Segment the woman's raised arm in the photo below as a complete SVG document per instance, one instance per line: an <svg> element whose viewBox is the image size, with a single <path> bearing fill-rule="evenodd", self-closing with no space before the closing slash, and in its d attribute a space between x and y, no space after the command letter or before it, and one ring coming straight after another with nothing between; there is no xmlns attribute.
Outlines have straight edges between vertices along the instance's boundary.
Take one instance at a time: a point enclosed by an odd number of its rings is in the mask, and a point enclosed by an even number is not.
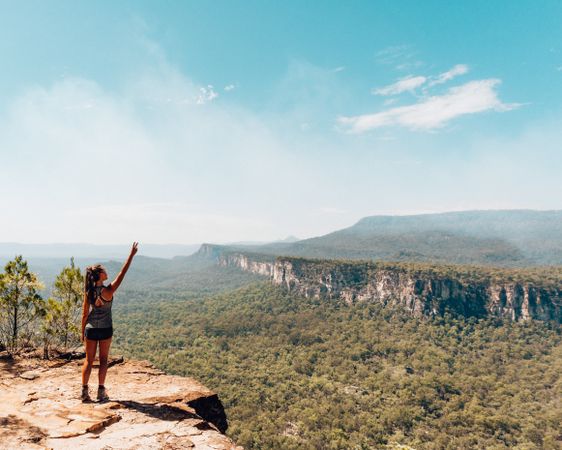
<svg viewBox="0 0 562 450"><path fill-rule="evenodd" d="M112 296L120 285L127 272L130 265L134 256L138 250L138 242L134 242L129 255L121 270L114 280L106 289L110 291Z"/></svg>

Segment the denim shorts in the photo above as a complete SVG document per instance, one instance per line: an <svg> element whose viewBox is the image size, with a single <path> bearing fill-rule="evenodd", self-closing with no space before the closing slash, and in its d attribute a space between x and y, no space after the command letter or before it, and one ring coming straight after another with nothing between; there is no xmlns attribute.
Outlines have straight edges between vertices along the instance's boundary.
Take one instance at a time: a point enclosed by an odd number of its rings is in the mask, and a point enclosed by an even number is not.
<svg viewBox="0 0 562 450"><path fill-rule="evenodd" d="M113 333L113 327L107 328L85 328L85 337L90 340L104 340L112 337Z"/></svg>

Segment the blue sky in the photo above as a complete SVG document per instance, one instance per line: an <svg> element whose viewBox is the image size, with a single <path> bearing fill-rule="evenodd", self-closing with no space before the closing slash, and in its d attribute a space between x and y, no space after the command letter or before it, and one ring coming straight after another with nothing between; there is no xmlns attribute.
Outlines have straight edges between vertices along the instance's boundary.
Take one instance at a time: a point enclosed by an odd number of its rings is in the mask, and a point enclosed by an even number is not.
<svg viewBox="0 0 562 450"><path fill-rule="evenodd" d="M3 2L0 20L0 55L4 70L0 71L0 192L7 219L0 222L0 241L121 243L133 240L155 243L187 243L277 239L292 234L303 238L345 227L366 215L506 208L562 209L562 26L562 2L313 1L31 2Z"/></svg>

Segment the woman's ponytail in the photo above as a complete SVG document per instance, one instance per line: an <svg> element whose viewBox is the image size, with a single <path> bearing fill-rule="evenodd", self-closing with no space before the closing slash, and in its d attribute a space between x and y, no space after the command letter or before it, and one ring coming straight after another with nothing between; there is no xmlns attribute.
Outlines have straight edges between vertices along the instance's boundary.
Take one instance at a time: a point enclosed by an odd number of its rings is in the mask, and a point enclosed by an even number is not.
<svg viewBox="0 0 562 450"><path fill-rule="evenodd" d="M84 295L86 296L88 303L92 305L95 304L95 294L94 290L95 284L100 278L100 272L104 269L102 265L98 264L91 266L87 267L84 280Z"/></svg>

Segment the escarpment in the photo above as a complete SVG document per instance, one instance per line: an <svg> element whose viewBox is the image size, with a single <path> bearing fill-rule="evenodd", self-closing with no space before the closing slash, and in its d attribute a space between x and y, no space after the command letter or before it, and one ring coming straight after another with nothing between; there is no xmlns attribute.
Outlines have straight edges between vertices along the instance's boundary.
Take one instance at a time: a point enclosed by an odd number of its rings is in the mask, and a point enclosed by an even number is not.
<svg viewBox="0 0 562 450"><path fill-rule="evenodd" d="M36 358L24 358L12 359L0 354L0 448L47 449L142 449L241 449L223 434L227 428L226 416L222 405L216 394L193 379L168 375L144 361L115 359L111 362L106 383L111 400L106 403L81 403L80 398L81 375L80 371L83 360L66 361L56 360L47 361ZM95 369L92 374L91 393L94 399L97 374Z"/></svg>
<svg viewBox="0 0 562 450"><path fill-rule="evenodd" d="M307 259L292 257L276 257L231 250L226 247L204 244L199 253L214 258L219 265L235 267L269 277L272 282L285 288L290 292L309 297L339 298L349 303L365 301L379 302L385 305L400 307L415 315L439 315L448 311L466 316L486 317L490 316L513 321L523 321L532 319L562 323L562 269L558 267L528 270L493 269L485 267L397 263L385 263L365 261L347 261Z"/></svg>

